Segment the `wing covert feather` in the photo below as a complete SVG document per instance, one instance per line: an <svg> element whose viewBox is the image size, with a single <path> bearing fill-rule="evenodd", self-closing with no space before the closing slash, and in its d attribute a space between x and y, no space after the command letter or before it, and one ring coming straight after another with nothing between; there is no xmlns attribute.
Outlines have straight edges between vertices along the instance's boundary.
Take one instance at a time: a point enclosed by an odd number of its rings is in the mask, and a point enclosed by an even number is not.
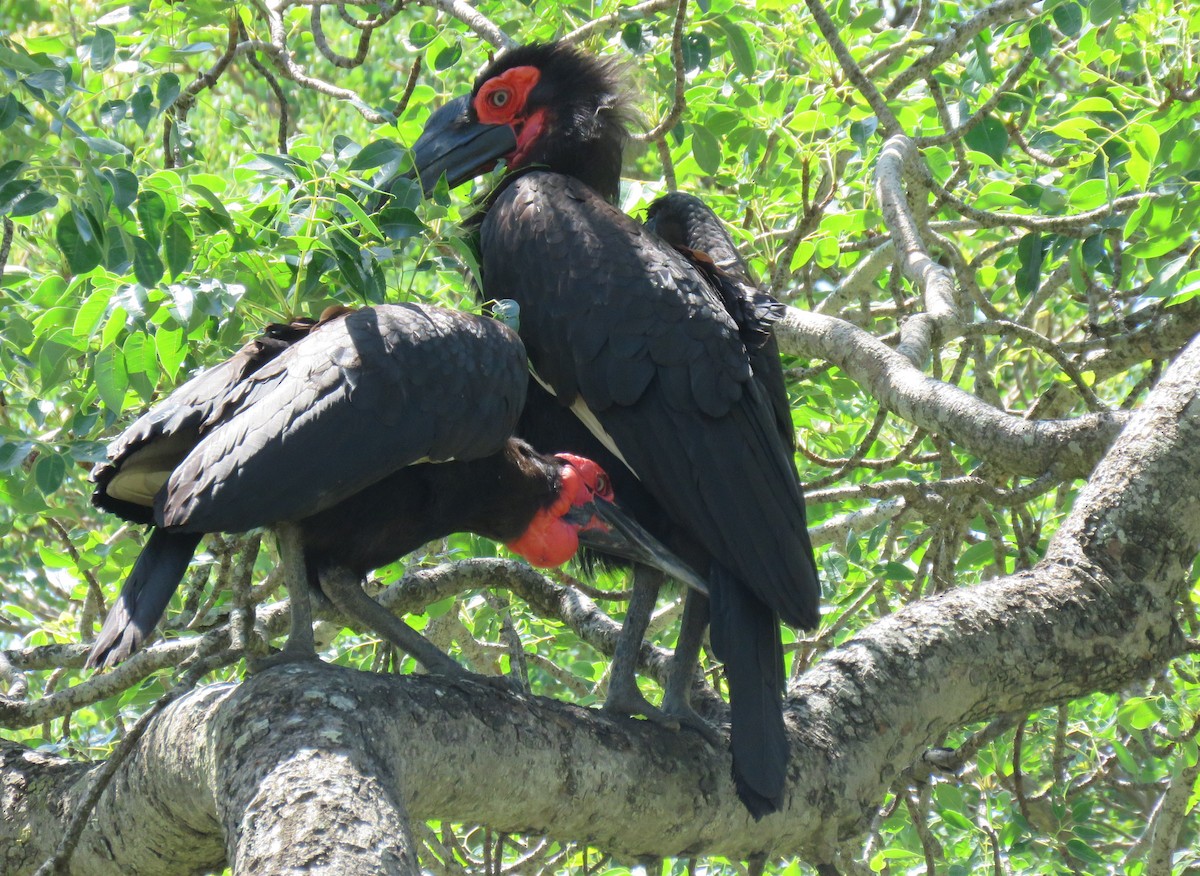
<svg viewBox="0 0 1200 876"><path fill-rule="evenodd" d="M201 441L175 470L155 506L158 523L190 531L237 531L305 517L333 505L402 467L421 460L472 459L498 451L510 434L523 404L526 381L524 351L515 335L500 323L468 314L417 305L386 305L360 310L326 326L238 384L203 421Z"/></svg>

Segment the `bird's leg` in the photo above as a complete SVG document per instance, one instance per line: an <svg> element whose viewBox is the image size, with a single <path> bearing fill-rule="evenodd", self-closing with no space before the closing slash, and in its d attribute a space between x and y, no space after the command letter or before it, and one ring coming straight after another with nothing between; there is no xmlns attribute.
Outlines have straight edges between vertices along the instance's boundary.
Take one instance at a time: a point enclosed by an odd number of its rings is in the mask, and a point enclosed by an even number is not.
<svg viewBox="0 0 1200 876"><path fill-rule="evenodd" d="M607 696L604 705L605 710L624 715L641 715L655 722L678 728L678 722L647 701L638 688L636 670L639 653L664 576L658 570L638 564L633 567L633 590L613 655Z"/></svg>
<svg viewBox="0 0 1200 876"><path fill-rule="evenodd" d="M663 711L682 725L695 729L716 747L723 747L724 743L720 735L713 726L695 712L690 703L690 694L708 619L708 597L689 588L687 592L676 648L670 663L668 679L662 703Z"/></svg>
<svg viewBox="0 0 1200 876"><path fill-rule="evenodd" d="M319 574L321 588L338 609L348 617L361 623L398 648L412 656L429 672L454 677L474 677L476 676L438 648L418 632L388 611L362 589L361 579L344 567L335 566L322 569Z"/></svg>
<svg viewBox="0 0 1200 876"><path fill-rule="evenodd" d="M278 664L318 660L312 626L313 621L307 563L300 529L292 523L281 523L274 528L277 546L283 568L285 585L289 593L290 621L288 637L282 650L269 656L253 658L250 665L255 672Z"/></svg>

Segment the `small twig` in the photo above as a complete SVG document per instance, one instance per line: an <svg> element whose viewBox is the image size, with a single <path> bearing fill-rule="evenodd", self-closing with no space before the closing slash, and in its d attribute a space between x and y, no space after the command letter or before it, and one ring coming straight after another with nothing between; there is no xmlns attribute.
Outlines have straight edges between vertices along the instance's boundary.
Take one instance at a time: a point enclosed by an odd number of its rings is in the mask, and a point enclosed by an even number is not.
<svg viewBox="0 0 1200 876"><path fill-rule="evenodd" d="M664 181L668 191L672 192L677 191L678 188L674 165L671 158L670 149L665 137L661 137L655 141L656 148L662 165Z"/></svg>
<svg viewBox="0 0 1200 876"><path fill-rule="evenodd" d="M289 109L286 96L277 78L254 54L250 53L247 58L250 66L264 78L274 94L279 107L279 120L277 138L278 152L284 155L288 154L288 137L290 126Z"/></svg>
<svg viewBox="0 0 1200 876"><path fill-rule="evenodd" d="M646 1L629 7L623 6L611 13L596 18L565 34L559 41L573 44L581 42L589 38L599 31L639 18L645 18L657 12L678 6L677 0L644 0Z"/></svg>
<svg viewBox="0 0 1200 876"><path fill-rule="evenodd" d="M399 99L394 105L392 109L392 115L397 118L405 111L417 85L422 67L422 60L419 54L414 61L410 70L406 83L404 91Z"/></svg>
<svg viewBox="0 0 1200 876"><path fill-rule="evenodd" d="M1005 80L994 92L966 121L940 135L912 138L919 148L944 144L960 140L975 127L993 110L1006 93L1011 92L1021 77L1028 71L1036 57L1031 49L1027 51L1010 72Z"/></svg>
<svg viewBox="0 0 1200 876"><path fill-rule="evenodd" d="M1010 213L995 213L974 208L957 196L945 189L929 176L926 181L932 190L955 211L987 228L1018 227L1033 231L1043 231L1074 237L1089 237L1098 230L1097 222L1136 207L1146 198L1159 198L1159 194L1146 192L1127 195L1116 198L1108 204L1087 212L1057 216L1036 217Z"/></svg>
<svg viewBox="0 0 1200 876"><path fill-rule="evenodd" d="M1014 336L1052 357L1072 382L1090 411L1103 411L1109 409L1096 395L1093 389L1085 383L1079 370L1066 354L1050 339L1032 329L1007 320L989 320L966 326L962 330L964 335L997 333Z"/></svg>
<svg viewBox="0 0 1200 876"><path fill-rule="evenodd" d="M530 688L529 673L524 646L513 622L507 598L502 598L493 591L486 591L483 598L497 615L501 624L501 637L507 650L510 661L510 674L517 679L523 691L528 692Z"/></svg>
<svg viewBox="0 0 1200 876"><path fill-rule="evenodd" d="M24 700L28 693L28 681L24 673L14 667L5 652L0 651L0 682L4 682L7 686L7 690L2 698L14 701Z"/></svg>
<svg viewBox="0 0 1200 876"><path fill-rule="evenodd" d="M356 51L353 57L344 56L334 50L328 43L321 20L322 5L314 4L310 9L310 19L309 24L314 43L323 56L333 65L342 69L353 69L362 65L368 54L373 29L365 29L360 30ZM397 7L392 13L393 15L398 11Z"/></svg>
<svg viewBox="0 0 1200 876"><path fill-rule="evenodd" d="M837 27L820 0L805 0L814 20L849 80L866 100L875 114L885 137L902 133L902 128L883 96L854 60L848 48L841 38Z"/></svg>
<svg viewBox="0 0 1200 876"><path fill-rule="evenodd" d="M0 278L2 278L8 262L15 230L15 225L10 218L6 216L0 219L0 225L3 229L2 239L0 237Z"/></svg>
<svg viewBox="0 0 1200 876"><path fill-rule="evenodd" d="M47 516L46 520L59 537L61 543L71 558L80 574L84 577L88 587L88 597L85 601L79 627L81 637L86 640L90 638L95 617L106 613L106 605L102 589L91 570L86 567L67 530L56 518Z"/></svg>
<svg viewBox="0 0 1200 876"><path fill-rule="evenodd" d="M497 48L506 51L519 46L518 41L504 33L496 24L463 0L422 0L423 5L437 8L465 24L479 36Z"/></svg>
<svg viewBox="0 0 1200 876"><path fill-rule="evenodd" d="M926 77L941 64L961 52L962 48L985 29L1001 22L1015 19L1032 5L1032 0L1000 0L985 8L966 21L951 23L949 34L940 40L938 45L899 74L884 90L884 96L888 99L894 99L911 84Z"/></svg>
<svg viewBox="0 0 1200 876"><path fill-rule="evenodd" d="M671 108L661 121L648 132L632 135L631 139L641 142L646 142L660 139L677 124L686 109L685 90L686 86L685 71L682 47L683 28L686 21L687 0L677 0L676 11L672 36L672 45L671 54L675 77L673 100Z"/></svg>

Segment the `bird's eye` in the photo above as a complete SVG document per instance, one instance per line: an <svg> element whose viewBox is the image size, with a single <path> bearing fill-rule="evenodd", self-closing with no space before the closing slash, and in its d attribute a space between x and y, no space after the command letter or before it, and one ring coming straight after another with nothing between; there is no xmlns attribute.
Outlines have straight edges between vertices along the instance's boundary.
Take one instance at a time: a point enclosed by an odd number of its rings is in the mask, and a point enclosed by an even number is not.
<svg viewBox="0 0 1200 876"><path fill-rule="evenodd" d="M496 108L501 108L507 105L511 97L511 93L506 89L497 89L488 96L489 103Z"/></svg>
<svg viewBox="0 0 1200 876"><path fill-rule="evenodd" d="M608 477L604 474L597 475L594 492L603 496L607 496L611 490Z"/></svg>

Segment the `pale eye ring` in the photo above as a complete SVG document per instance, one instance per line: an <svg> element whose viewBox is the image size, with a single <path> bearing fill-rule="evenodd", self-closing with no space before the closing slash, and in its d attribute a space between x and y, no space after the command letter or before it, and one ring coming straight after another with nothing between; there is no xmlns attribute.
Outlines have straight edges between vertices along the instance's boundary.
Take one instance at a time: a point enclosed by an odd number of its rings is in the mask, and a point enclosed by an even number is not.
<svg viewBox="0 0 1200 876"><path fill-rule="evenodd" d="M488 98L490 104L495 107L502 108L508 103L511 96L509 91L505 89L497 89L490 94Z"/></svg>
<svg viewBox="0 0 1200 876"><path fill-rule="evenodd" d="M609 481L606 475L601 475L597 477L595 490L594 492L601 495L606 495L610 490L610 486Z"/></svg>

